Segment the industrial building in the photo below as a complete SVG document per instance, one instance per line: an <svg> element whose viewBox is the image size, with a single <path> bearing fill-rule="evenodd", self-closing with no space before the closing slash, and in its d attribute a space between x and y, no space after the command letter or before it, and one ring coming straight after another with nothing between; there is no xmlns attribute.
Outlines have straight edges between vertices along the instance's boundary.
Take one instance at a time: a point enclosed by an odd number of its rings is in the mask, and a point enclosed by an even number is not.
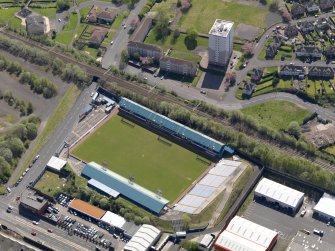
<svg viewBox="0 0 335 251"><path fill-rule="evenodd" d="M221 20L217 18L211 29L209 33L209 44L208 48L209 52L209 63L218 66L226 66L228 63L233 50L233 42L234 32L233 27L234 23L230 21Z"/></svg>
<svg viewBox="0 0 335 251"><path fill-rule="evenodd" d="M20 199L19 210L26 210L32 213L40 215L44 214L48 206L48 202L45 198L38 195L32 190L27 189L23 191Z"/></svg>
<svg viewBox="0 0 335 251"><path fill-rule="evenodd" d="M79 199L73 199L75 200L71 201L68 207L69 207L69 209L73 210L82 215L90 217L93 221L98 222L99 222L102 217L106 214L106 211L92 205L86 202Z"/></svg>
<svg viewBox="0 0 335 251"><path fill-rule="evenodd" d="M126 220L122 217L109 211L107 211L103 216L101 219L101 222L110 226L115 227L121 230L126 222Z"/></svg>
<svg viewBox="0 0 335 251"><path fill-rule="evenodd" d="M298 211L302 204L304 199L304 193L301 192L273 181L266 178L262 178L262 179L258 184L255 190L254 196L257 201L262 202L269 202L275 205L287 210L287 213L294 215Z"/></svg>
<svg viewBox="0 0 335 251"><path fill-rule="evenodd" d="M321 219L335 223L335 196L330 195L326 193L325 192L319 201L313 209L314 215L320 218Z"/></svg>
<svg viewBox="0 0 335 251"><path fill-rule="evenodd" d="M225 151L232 151L232 149L224 144L205 135L192 129L169 118L153 111L130 100L126 98L121 98L119 103L120 111L125 113L138 119L144 122L158 130L168 134L178 139L188 143L205 153L213 157L221 157Z"/></svg>
<svg viewBox="0 0 335 251"><path fill-rule="evenodd" d="M94 162L91 162L86 164L81 173L81 175L87 178L95 180L109 187L123 196L140 205L154 213L159 214L162 210L169 202L169 201L135 183L131 182L127 179L112 171L105 168Z"/></svg>
<svg viewBox="0 0 335 251"><path fill-rule="evenodd" d="M49 170L54 172L59 173L63 167L67 164L67 161L66 161L54 156L53 155L47 164L47 169L49 169Z"/></svg>
<svg viewBox="0 0 335 251"><path fill-rule="evenodd" d="M161 235L161 231L153 226L146 224L145 224L141 226L141 227L130 240L125 246L123 249L125 251L145 251L149 250L152 246L156 244L159 239Z"/></svg>
<svg viewBox="0 0 335 251"><path fill-rule="evenodd" d="M276 243L278 237L278 233L274 231L257 224L236 215L230 222L226 229L220 234L214 245L214 250L219 251L230 251L234 250L253 251L267 251L272 249Z"/></svg>

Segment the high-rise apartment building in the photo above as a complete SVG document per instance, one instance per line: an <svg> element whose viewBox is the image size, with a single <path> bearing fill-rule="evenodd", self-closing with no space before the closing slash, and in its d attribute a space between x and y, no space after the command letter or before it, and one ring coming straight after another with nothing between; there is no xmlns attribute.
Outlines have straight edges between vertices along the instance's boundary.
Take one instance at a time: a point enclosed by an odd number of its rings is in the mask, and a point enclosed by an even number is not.
<svg viewBox="0 0 335 251"><path fill-rule="evenodd" d="M226 66L228 63L233 50L233 35L234 37L233 27L234 23L233 22L217 19L216 20L211 29L209 33L209 64L220 66Z"/></svg>

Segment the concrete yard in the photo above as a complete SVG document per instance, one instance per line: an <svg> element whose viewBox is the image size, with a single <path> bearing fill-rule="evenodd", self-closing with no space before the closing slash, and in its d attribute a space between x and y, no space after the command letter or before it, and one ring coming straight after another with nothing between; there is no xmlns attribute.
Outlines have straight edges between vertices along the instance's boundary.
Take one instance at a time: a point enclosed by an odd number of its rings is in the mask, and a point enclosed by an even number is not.
<svg viewBox="0 0 335 251"><path fill-rule="evenodd" d="M310 235L319 236L313 235L313 229L324 230L324 235L322 239L334 248L331 250L335 250L335 241L334 237L335 233L335 226L328 226L324 223L311 217L313 213L312 209L314 205L310 203L305 202L299 212L293 217L271 208L256 202L252 202L244 213L243 217L249 220L268 228L279 232L279 239L274 249L276 251L283 250L283 248L288 246L290 242L299 230L304 230L310 231ZM305 205L307 212L304 217L300 217L300 213Z"/></svg>

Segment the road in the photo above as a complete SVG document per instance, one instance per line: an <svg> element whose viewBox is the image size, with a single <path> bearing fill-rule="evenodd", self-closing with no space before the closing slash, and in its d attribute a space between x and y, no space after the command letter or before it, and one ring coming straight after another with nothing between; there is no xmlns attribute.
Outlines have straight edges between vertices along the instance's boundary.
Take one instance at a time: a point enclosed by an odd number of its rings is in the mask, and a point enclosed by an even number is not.
<svg viewBox="0 0 335 251"><path fill-rule="evenodd" d="M16 198L20 196L22 192L26 188L30 181L35 179L42 171L51 157L52 157L67 136L71 131L75 123L78 123L78 115L83 111L85 106L90 103L90 93L95 89L95 85L91 85L90 87L81 92L81 93L71 110L57 128L55 132L48 141L47 143L39 153L40 157L36 162L17 187L13 187L11 193L0 197L0 224L3 224L24 236L30 236L33 228L38 234L32 238L46 243L57 250L63 251L66 250L86 250L82 244L82 240L70 236L63 230L52 227L55 233L51 234L46 231L51 225L45 222L41 221L39 225L35 226L26 218L18 214L17 209L14 209L10 215L5 212L9 204L16 208L17 208ZM95 245L89 243L84 245L91 248L87 250L94 250ZM10 181L15 182L15 175L13 174ZM18 166L16 170L20 170L22 166Z"/></svg>
<svg viewBox="0 0 335 251"><path fill-rule="evenodd" d="M144 6L146 4L147 0L140 0L136 5L136 7L132 10L130 14L124 22L127 28L125 30L123 26L119 27L115 34L115 37L113 45L109 45L102 59L102 67L103 69L107 69L111 66L117 66L119 65L120 57L122 51L127 48L128 39L129 25L132 19L136 18Z"/></svg>

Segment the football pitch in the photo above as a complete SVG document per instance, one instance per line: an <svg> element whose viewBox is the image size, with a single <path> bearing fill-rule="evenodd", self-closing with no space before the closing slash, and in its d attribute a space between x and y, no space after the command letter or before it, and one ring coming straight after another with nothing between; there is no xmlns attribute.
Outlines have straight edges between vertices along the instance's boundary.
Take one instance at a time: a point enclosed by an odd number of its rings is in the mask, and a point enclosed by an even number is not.
<svg viewBox="0 0 335 251"><path fill-rule="evenodd" d="M127 178L134 175L136 183L154 192L160 189L163 197L171 201L175 200L209 165L210 161L168 140L158 136L158 135L144 128L117 115L110 119L72 151L72 154L88 162L94 161L100 164L107 160L109 169Z"/></svg>

